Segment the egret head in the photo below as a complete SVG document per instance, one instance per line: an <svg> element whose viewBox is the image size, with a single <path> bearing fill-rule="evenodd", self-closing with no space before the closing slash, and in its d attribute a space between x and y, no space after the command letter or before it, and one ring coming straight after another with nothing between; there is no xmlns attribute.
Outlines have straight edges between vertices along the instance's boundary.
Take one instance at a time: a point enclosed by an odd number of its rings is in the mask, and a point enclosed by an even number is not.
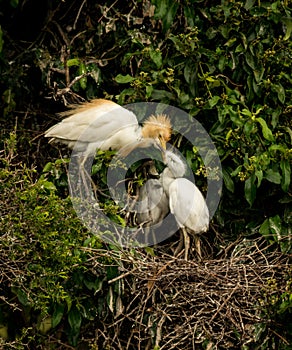
<svg viewBox="0 0 292 350"><path fill-rule="evenodd" d="M141 140L139 140L123 147L123 148L118 151L118 156L123 158L129 155L134 149L141 148L148 148L153 146L153 147L157 149L162 153L162 157L164 157L164 154L165 150L159 139L148 137L150 138L144 138Z"/></svg>
<svg viewBox="0 0 292 350"><path fill-rule="evenodd" d="M166 115L161 114L156 116L152 115L147 119L143 125L142 132L143 139L144 138L150 138L154 139L159 142L164 150L166 149L166 143L170 140L172 131L170 120Z"/></svg>
<svg viewBox="0 0 292 350"><path fill-rule="evenodd" d="M168 169L172 174L174 178L176 178L183 177L186 172L187 168L186 165L178 155L169 150L165 150L163 158L164 158L164 162L166 165Z"/></svg>

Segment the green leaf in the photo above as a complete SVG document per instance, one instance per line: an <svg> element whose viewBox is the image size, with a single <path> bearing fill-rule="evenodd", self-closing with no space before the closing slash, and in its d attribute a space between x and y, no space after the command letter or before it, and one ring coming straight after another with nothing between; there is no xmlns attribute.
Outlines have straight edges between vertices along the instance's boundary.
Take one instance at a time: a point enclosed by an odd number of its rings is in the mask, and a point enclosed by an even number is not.
<svg viewBox="0 0 292 350"><path fill-rule="evenodd" d="M234 193L234 183L229 173L226 169L223 168L222 170L223 178L224 183L226 187L230 192Z"/></svg>
<svg viewBox="0 0 292 350"><path fill-rule="evenodd" d="M107 280L110 280L118 276L119 275L119 271L117 266L111 265L110 264L107 268Z"/></svg>
<svg viewBox="0 0 292 350"><path fill-rule="evenodd" d="M126 75L118 74L115 78L115 80L117 83L124 84L131 82L135 80L136 79L128 74Z"/></svg>
<svg viewBox="0 0 292 350"><path fill-rule="evenodd" d="M43 181L41 182L42 188L44 188L45 190L52 191L56 191L57 189L56 187L52 182L48 181Z"/></svg>
<svg viewBox="0 0 292 350"><path fill-rule="evenodd" d="M279 215L275 215L277 216L271 217L266 219L260 227L259 232L268 239L270 243L275 242L279 243L281 251L285 253L289 252L291 248L291 243L290 239L287 239L287 236L284 231L282 225L282 221Z"/></svg>
<svg viewBox="0 0 292 350"><path fill-rule="evenodd" d="M257 84L261 82L265 71L265 68L263 67L258 67L258 69L256 69L253 71L255 79L255 80Z"/></svg>
<svg viewBox="0 0 292 350"><path fill-rule="evenodd" d="M75 347L77 346L79 334L80 334L80 329L82 321L82 317L81 312L75 307L77 306L73 306L68 314L68 320L70 327L70 329L68 333L68 337L69 343Z"/></svg>
<svg viewBox="0 0 292 350"><path fill-rule="evenodd" d="M124 89L118 96L118 103L122 105L125 103L125 100L127 96L135 96L136 91L135 90L134 88L126 88L128 89Z"/></svg>
<svg viewBox="0 0 292 350"><path fill-rule="evenodd" d="M154 89L152 85L147 85L146 88L146 94L145 96L146 98L150 98Z"/></svg>
<svg viewBox="0 0 292 350"><path fill-rule="evenodd" d="M255 2L255 0L247 0L244 6L245 9L248 10L253 7L253 6Z"/></svg>
<svg viewBox="0 0 292 350"><path fill-rule="evenodd" d="M280 167L282 174L281 183L281 187L284 192L288 192L291 180L291 167L289 161L285 159L282 159L280 163Z"/></svg>
<svg viewBox="0 0 292 350"><path fill-rule="evenodd" d="M225 56L221 55L223 56L220 56L218 64L218 69L221 71L219 72L223 72L224 69L226 65L226 60Z"/></svg>
<svg viewBox="0 0 292 350"><path fill-rule="evenodd" d="M272 169L267 169L267 171L265 173L265 178L269 181L276 184L280 184L281 182L281 174L279 172Z"/></svg>
<svg viewBox="0 0 292 350"><path fill-rule="evenodd" d="M245 108L243 110L242 108L241 114L245 115L249 117L252 117L252 112L249 110Z"/></svg>
<svg viewBox="0 0 292 350"><path fill-rule="evenodd" d="M166 15L168 8L168 1L166 0L157 0L152 2L155 4L155 11L154 18L156 19L160 19Z"/></svg>
<svg viewBox="0 0 292 350"><path fill-rule="evenodd" d="M27 294L21 289L16 287L12 287L11 289L14 294L16 294L19 301L23 306L29 306L30 304Z"/></svg>
<svg viewBox="0 0 292 350"><path fill-rule="evenodd" d="M245 185L244 189L245 193L245 198L251 207L256 197L256 189L255 178L255 174L253 174L245 181Z"/></svg>
<svg viewBox="0 0 292 350"><path fill-rule="evenodd" d="M161 50L160 52L157 48L157 50L150 50L150 57L155 64L156 64L157 68L160 68L162 65L162 57Z"/></svg>
<svg viewBox="0 0 292 350"><path fill-rule="evenodd" d="M153 257L154 257L156 256L155 251L153 248L154 247L146 247L148 246L144 247L145 252L149 255Z"/></svg>
<svg viewBox="0 0 292 350"><path fill-rule="evenodd" d="M72 58L74 59L69 59L67 62L67 67L75 66L79 66L81 62L79 58Z"/></svg>
<svg viewBox="0 0 292 350"><path fill-rule="evenodd" d="M208 101L210 108L213 108L218 102L220 100L220 96L213 96L212 98L208 100Z"/></svg>
<svg viewBox="0 0 292 350"><path fill-rule="evenodd" d="M258 184L257 182L257 187L259 188L263 178L263 171L261 170L257 170L256 169L255 174L257 178Z"/></svg>
<svg viewBox="0 0 292 350"><path fill-rule="evenodd" d="M68 314L68 321L71 328L74 333L80 332L79 331L81 326L82 318L80 311L74 306L75 307L72 307Z"/></svg>
<svg viewBox="0 0 292 350"><path fill-rule="evenodd" d="M247 51L245 56L247 64L251 67L249 68L252 68L252 70L256 70L257 66L254 56L249 52L248 53Z"/></svg>
<svg viewBox="0 0 292 350"><path fill-rule="evenodd" d="M19 2L19 0L10 0L10 5L15 8L18 6Z"/></svg>
<svg viewBox="0 0 292 350"><path fill-rule="evenodd" d="M240 165L230 174L232 177L237 176L242 169L242 165Z"/></svg>
<svg viewBox="0 0 292 350"><path fill-rule="evenodd" d="M50 316L47 316L38 323L37 327L41 334L45 335L46 334L51 330L52 326L52 320Z"/></svg>
<svg viewBox="0 0 292 350"><path fill-rule="evenodd" d="M52 162L48 162L44 167L42 171L44 173L50 172L52 170L53 164Z"/></svg>
<svg viewBox="0 0 292 350"><path fill-rule="evenodd" d="M276 89L277 89L277 93L279 101L282 103L286 102L285 101L285 90L283 86L279 83L278 82Z"/></svg>
<svg viewBox="0 0 292 350"><path fill-rule="evenodd" d="M259 233L264 236L269 237L270 235L270 230L269 219L266 219L261 225L259 229Z"/></svg>
<svg viewBox="0 0 292 350"><path fill-rule="evenodd" d="M52 327L55 328L60 322L64 314L65 306L64 304L56 304L54 308L53 314L52 317Z"/></svg>
<svg viewBox="0 0 292 350"><path fill-rule="evenodd" d="M156 0L155 3L155 13L154 17L157 19L161 19L162 23L163 31L166 32L170 27L173 24L179 5L180 4L172 0Z"/></svg>
<svg viewBox="0 0 292 350"><path fill-rule="evenodd" d="M263 136L266 140L270 141L274 141L274 137L271 130L268 127L266 122L263 118L259 117L254 119L261 125Z"/></svg>
<svg viewBox="0 0 292 350"><path fill-rule="evenodd" d="M93 290L95 294L96 293L98 292L102 289L103 283L103 279L100 279L98 278L92 281L86 279L83 281L85 285L89 290Z"/></svg>
<svg viewBox="0 0 292 350"><path fill-rule="evenodd" d="M269 222L270 228L272 232L275 236L274 238L278 243L281 239L282 224L281 219L278 214L276 216L269 218Z"/></svg>
<svg viewBox="0 0 292 350"><path fill-rule="evenodd" d="M86 89L87 85L87 78L88 77L84 76L79 80L80 87L84 90ZM86 67L84 63L82 62L81 62L78 69L78 74L81 75L85 75L87 71L86 72Z"/></svg>
<svg viewBox="0 0 292 350"><path fill-rule="evenodd" d="M187 60L184 67L184 71L183 71L185 79L188 84L190 91L193 96L197 96L198 81L197 76L198 67L196 61L195 63L192 59L188 59L190 60Z"/></svg>
<svg viewBox="0 0 292 350"><path fill-rule="evenodd" d="M236 125L241 127L244 123L244 121L241 117L240 119L240 115L237 110L235 110L231 107L229 111L230 115L230 118L235 125L236 123Z"/></svg>
<svg viewBox="0 0 292 350"><path fill-rule="evenodd" d="M237 40L237 37L232 37L234 38L231 38L223 45L229 47L233 45Z"/></svg>
<svg viewBox="0 0 292 350"><path fill-rule="evenodd" d="M282 18L282 20L284 23L286 27L286 32L284 37L283 40L285 40L285 41L289 39L292 31L292 18L290 17L286 17Z"/></svg>
<svg viewBox="0 0 292 350"><path fill-rule="evenodd" d="M162 100L166 99L168 100L173 99L173 94L171 92L164 90L157 89L153 89L152 96L152 98L157 100Z"/></svg>
<svg viewBox="0 0 292 350"><path fill-rule="evenodd" d="M69 294L65 297L65 299L68 311L70 311L72 306L72 300Z"/></svg>
<svg viewBox="0 0 292 350"><path fill-rule="evenodd" d="M248 136L249 136L256 131L257 131L257 128L255 124L252 120L247 120L247 121L244 125L244 129L243 127L244 133Z"/></svg>
<svg viewBox="0 0 292 350"><path fill-rule="evenodd" d="M271 145L268 149L270 152L279 151L283 153L288 149L282 146L284 145L272 144L274 145Z"/></svg>
<svg viewBox="0 0 292 350"><path fill-rule="evenodd" d="M195 14L192 6L187 6L189 5L184 4L183 8L184 10L184 15L187 21L189 27L194 27L195 25Z"/></svg>

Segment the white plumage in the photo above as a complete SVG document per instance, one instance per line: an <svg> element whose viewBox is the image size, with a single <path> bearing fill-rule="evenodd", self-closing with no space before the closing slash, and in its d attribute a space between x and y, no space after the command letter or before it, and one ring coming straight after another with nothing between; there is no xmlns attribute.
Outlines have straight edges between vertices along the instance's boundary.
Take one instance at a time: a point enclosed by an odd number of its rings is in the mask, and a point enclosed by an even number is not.
<svg viewBox="0 0 292 350"><path fill-rule="evenodd" d="M106 150L110 149L115 150L121 150L126 147L126 153L128 153L137 147L147 147L152 144L146 140L157 140L165 150L166 142L170 139L171 133L171 125L168 117L164 115L150 116L143 125L143 127L139 126L136 116L130 111L111 101L100 99L96 99L79 105L73 105L70 110L60 114L65 118L59 123L53 126L45 132L45 137L51 138L51 142L59 142L65 144L70 148L74 148L78 152L82 152L85 158L96 153L96 149Z"/></svg>
<svg viewBox="0 0 292 350"><path fill-rule="evenodd" d="M163 187L160 179L148 179L145 183L139 190L139 202L137 210L137 222L145 226L149 226L157 224L163 220L165 216L169 213L169 204L168 197Z"/></svg>
<svg viewBox="0 0 292 350"><path fill-rule="evenodd" d="M175 254L179 253L184 242L185 248L185 258L187 261L190 242L188 232L194 236L195 243L198 255L201 256L200 242L198 234L208 231L209 221L209 212L204 197L196 185L189 180L183 177L186 172L186 166L179 156L170 151L164 151L164 160L166 167L162 173L159 180L155 179L148 180L141 189L139 198L140 203L137 216L139 224L145 222L145 226L154 225L162 221L169 211L174 215L178 225L181 229L182 234L179 245Z"/></svg>
<svg viewBox="0 0 292 350"><path fill-rule="evenodd" d="M164 155L166 167L161 175L162 185L169 199L169 205L171 213L173 214L179 226L182 230L185 248L185 259L188 260L189 240L188 231L194 236L197 252L200 257L201 255L200 242L198 235L199 234L207 231L209 226L209 211L204 198L197 186L189 180L183 177L186 171L186 166L180 158L179 156L170 151L165 151Z"/></svg>

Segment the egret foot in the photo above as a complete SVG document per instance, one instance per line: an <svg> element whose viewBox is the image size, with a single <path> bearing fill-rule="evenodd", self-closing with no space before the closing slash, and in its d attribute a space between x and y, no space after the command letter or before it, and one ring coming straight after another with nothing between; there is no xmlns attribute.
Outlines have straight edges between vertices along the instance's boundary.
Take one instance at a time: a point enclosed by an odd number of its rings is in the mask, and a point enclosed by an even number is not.
<svg viewBox="0 0 292 350"><path fill-rule="evenodd" d="M202 261L201 245L200 237L198 235L194 235L194 241L197 255L200 261L201 259Z"/></svg>
<svg viewBox="0 0 292 350"><path fill-rule="evenodd" d="M184 259L187 260L188 260L188 254L190 246L190 238L185 228L181 228L180 231L180 235L179 242L174 252L174 256L177 257L179 257L183 252L183 246L184 248Z"/></svg>
<svg viewBox="0 0 292 350"><path fill-rule="evenodd" d="M188 234L186 229L184 227L180 230L182 230L184 243L185 250L184 253L184 258L187 262L188 258L188 254L190 246L190 238Z"/></svg>

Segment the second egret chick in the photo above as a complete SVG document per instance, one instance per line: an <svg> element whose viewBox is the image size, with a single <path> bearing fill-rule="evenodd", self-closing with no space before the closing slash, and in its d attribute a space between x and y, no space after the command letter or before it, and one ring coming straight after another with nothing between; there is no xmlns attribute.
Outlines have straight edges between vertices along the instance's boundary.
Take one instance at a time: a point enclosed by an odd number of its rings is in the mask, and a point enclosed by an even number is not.
<svg viewBox="0 0 292 350"><path fill-rule="evenodd" d="M200 241L198 235L207 231L209 226L209 211L204 198L202 194L195 184L189 180L183 177L186 172L186 166L179 156L168 150L164 152L164 160L166 167L162 173L161 178L163 188L169 199L169 205L170 211L174 216L178 224L182 231L183 237L181 236L180 243L177 250L181 249L181 242L184 241L185 251L185 258L187 261L190 245L190 239L188 232L194 236L195 244L198 255L201 257ZM174 253L177 254L179 250Z"/></svg>

